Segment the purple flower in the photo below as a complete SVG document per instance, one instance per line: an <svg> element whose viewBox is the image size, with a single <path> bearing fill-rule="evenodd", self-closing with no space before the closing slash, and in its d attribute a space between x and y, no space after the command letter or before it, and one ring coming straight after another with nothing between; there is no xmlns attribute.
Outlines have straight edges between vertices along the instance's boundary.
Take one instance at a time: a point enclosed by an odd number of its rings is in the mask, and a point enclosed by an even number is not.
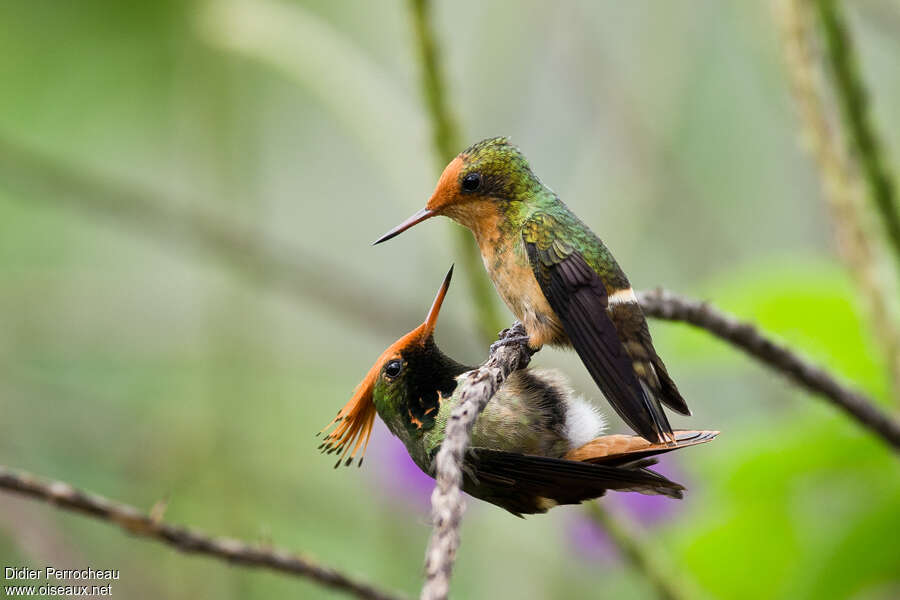
<svg viewBox="0 0 900 600"><path fill-rule="evenodd" d="M671 518L680 510L682 501L675 500L661 495L646 495L632 492L626 493L609 492L600 502L607 503L611 510L622 513L637 522L641 528L649 528L661 524ZM574 512L567 528L567 534L574 553L585 560L593 562L608 562L617 558L617 550L603 529L582 511ZM679 483L685 484L674 459L669 458L660 460L652 469Z"/></svg>
<svg viewBox="0 0 900 600"><path fill-rule="evenodd" d="M566 529L570 544L575 555L589 562L611 562L616 558L617 554L615 547L603 529L581 511L573 513L572 517L568 521Z"/></svg>
<svg viewBox="0 0 900 600"><path fill-rule="evenodd" d="M420 470L409 456L405 447L399 439L391 434L380 420L376 420L368 453L371 454L371 461L368 457L364 463L372 466L372 480L377 489L390 501L402 504L406 507L414 509L425 515L429 514L431 493L434 487L434 480Z"/></svg>
<svg viewBox="0 0 900 600"><path fill-rule="evenodd" d="M674 516L682 507L682 501L676 500L660 495L648 495L637 493L613 493L609 493L606 501L615 505L615 509L621 508L622 512L628 515L644 527L650 527L660 524ZM659 463L650 468L672 480L685 485L682 474L678 468L675 458L661 457Z"/></svg>

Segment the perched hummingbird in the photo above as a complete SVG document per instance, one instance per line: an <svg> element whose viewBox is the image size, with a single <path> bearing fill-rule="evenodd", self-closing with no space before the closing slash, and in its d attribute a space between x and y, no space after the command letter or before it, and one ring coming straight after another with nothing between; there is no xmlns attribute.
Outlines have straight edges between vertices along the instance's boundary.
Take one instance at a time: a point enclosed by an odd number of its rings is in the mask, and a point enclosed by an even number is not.
<svg viewBox="0 0 900 600"><path fill-rule="evenodd" d="M607 490L630 491L680 498L684 487L646 468L653 463L652 455L713 440L718 431L674 431L675 445L655 444L636 436L615 435L601 436L605 421L588 402L574 395L561 373L549 370L521 369L510 375L473 425L470 448L465 457L463 491L519 515L544 512L558 504L574 504L603 495ZM412 459L426 475L435 476L433 461L444 438L448 417L460 398L454 393L463 374L472 369L443 354L434 342L433 331L453 273L451 267L424 322L390 346L374 364L349 401L323 431L330 430L319 449L326 453L341 452L336 466L351 464L359 449L364 453L377 412L394 435L401 439Z"/></svg>
<svg viewBox="0 0 900 600"><path fill-rule="evenodd" d="M545 344L574 348L609 402L625 422L648 441L669 444L677 442L661 404L687 416L691 413L653 346L647 323L628 279L602 241L533 173L524 155L504 137L482 140L462 152L446 167L425 207L373 243L380 243L433 216L446 215L471 230L479 246L485 267L501 297L527 330L530 347L539 348Z"/></svg>

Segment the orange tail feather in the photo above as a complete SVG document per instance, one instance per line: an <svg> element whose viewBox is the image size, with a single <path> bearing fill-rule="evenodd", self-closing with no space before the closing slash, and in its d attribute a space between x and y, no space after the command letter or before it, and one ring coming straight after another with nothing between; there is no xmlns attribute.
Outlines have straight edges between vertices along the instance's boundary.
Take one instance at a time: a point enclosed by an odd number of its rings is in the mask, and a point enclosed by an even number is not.
<svg viewBox="0 0 900 600"><path fill-rule="evenodd" d="M585 462L602 462L616 458L621 458L633 454L636 458L661 453L710 441L718 435L718 431L675 430L674 435L677 444L671 445L663 443L652 443L639 436L634 436L618 434L599 437L579 447L568 452L563 458L574 461Z"/></svg>

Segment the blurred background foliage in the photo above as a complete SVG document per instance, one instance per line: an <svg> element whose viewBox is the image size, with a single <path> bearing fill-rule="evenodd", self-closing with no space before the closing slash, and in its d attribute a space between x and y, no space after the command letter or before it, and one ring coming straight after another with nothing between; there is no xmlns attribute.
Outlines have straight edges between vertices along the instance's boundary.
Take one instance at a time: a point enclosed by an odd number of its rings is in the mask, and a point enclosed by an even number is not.
<svg viewBox="0 0 900 600"><path fill-rule="evenodd" d="M8 0L0 4L0 136L4 143L0 200L0 461L146 507L169 497L168 520L297 549L385 586L416 594L427 535L427 492L381 425L363 469L339 470L316 452L315 432L328 421L385 346L420 321L444 272L459 253L448 221L418 227L391 243L371 249L370 241L423 204L437 178L408 9L404 2L255 1L130 3L90 0L74 3ZM604 238L639 289L661 285L708 300L765 328L890 406L888 373L849 276L837 259L816 169L802 149L769 3L680 2L463 2L436 2L434 18L443 51L451 104L466 142L507 134L526 152L538 174ZM626 495L608 499L610 508L631 515L685 588L704 596L730 598L895 598L900 596L900 467L888 448L831 408L705 334L682 326L653 323L658 348L695 412L675 425L723 430L716 443L669 458L662 465L691 488L684 502L638 507ZM109 527L0 495L0 563L121 568L115 594L123 598L337 597L307 582L223 565L124 537ZM597 539L585 544L591 524L577 506L521 521L489 505L470 500L454 584L457 598L651 597L652 589ZM864 0L847 7L874 113L894 171L900 166L900 5L891 0ZM272 289L193 246L178 211L195 211L240 228L252 242L276 249L308 269L293 293ZM121 184L140 191L174 217L161 225L122 206L88 209L31 177L16 181L16 148L38 151L98 185ZM436 334L444 350L471 364L485 357L464 278L458 278ZM563 367L580 390L609 410L575 356L545 350L534 364ZM377 299L381 312L321 300L331 287ZM225 262L241 261L246 248L235 244Z"/></svg>

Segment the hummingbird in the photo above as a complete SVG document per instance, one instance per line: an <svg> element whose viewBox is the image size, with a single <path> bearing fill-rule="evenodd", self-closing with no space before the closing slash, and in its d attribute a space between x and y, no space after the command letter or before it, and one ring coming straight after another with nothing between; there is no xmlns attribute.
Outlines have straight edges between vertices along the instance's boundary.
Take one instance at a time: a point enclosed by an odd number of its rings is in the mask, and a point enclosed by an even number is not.
<svg viewBox="0 0 900 600"><path fill-rule="evenodd" d="M504 137L486 139L467 148L447 165L425 207L373 243L377 245L434 216L445 215L471 230L479 247L485 267L501 298L524 326L533 350L544 346L573 347L601 391L625 423L651 443L678 443L662 405L684 415L691 413L653 345L646 320L628 279L604 243L535 175L522 152Z"/></svg>
<svg viewBox="0 0 900 600"><path fill-rule="evenodd" d="M463 467L463 491L503 508L517 516L545 512L556 505L575 504L604 495L607 490L630 491L681 498L684 487L649 469L657 454L710 441L719 434L715 431L674 431L675 445L652 443L638 436L604 435L605 421L590 403L575 395L563 375L555 370L521 369L512 373L476 420ZM434 478L434 460L444 438L449 416L460 399L455 392L471 368L445 355L434 342L434 328L452 276L451 267L423 323L390 345L375 362L350 399L321 433L329 430L319 448L326 453L341 453L335 467L351 464L360 449L364 455L377 412L390 431L403 442L411 458L422 471Z"/></svg>

